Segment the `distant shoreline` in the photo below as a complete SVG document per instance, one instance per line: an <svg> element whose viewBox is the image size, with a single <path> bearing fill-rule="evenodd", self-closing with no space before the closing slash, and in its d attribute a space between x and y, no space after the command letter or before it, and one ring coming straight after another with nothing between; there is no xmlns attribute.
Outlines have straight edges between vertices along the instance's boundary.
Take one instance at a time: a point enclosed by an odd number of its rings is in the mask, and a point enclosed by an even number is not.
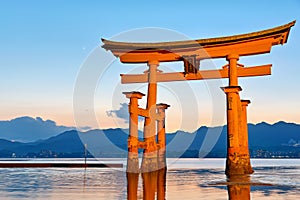
<svg viewBox="0 0 300 200"><path fill-rule="evenodd" d="M0 163L0 168L122 168L124 164L120 163L77 163L36 163L24 162L20 163L4 162L5 163Z"/></svg>

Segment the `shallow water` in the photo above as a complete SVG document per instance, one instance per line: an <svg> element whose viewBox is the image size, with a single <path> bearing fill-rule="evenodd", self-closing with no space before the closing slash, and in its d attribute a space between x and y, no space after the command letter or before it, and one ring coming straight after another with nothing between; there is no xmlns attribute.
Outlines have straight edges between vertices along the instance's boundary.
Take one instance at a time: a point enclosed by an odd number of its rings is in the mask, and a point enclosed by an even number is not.
<svg viewBox="0 0 300 200"><path fill-rule="evenodd" d="M229 187L224 171L225 159L168 159L168 169L166 177L166 199L229 199L229 192L232 199L244 199L244 196L254 199L298 199L300 195L300 160L294 159L253 159L252 164L255 172L246 183L236 182L231 182ZM20 168L0 169L0 199L14 200L15 199L37 199L41 200L58 199L127 199L127 183L125 170L126 166L121 169L116 169L108 168L96 169L90 168L86 169L80 168ZM142 179L140 175L138 185L138 199L143 199L143 190ZM119 163L126 163L125 159L104 159L100 162ZM56 159L55 162L81 162L81 160L67 159ZM49 162L49 160L32 160L29 162ZM14 162L25 162L23 160Z"/></svg>

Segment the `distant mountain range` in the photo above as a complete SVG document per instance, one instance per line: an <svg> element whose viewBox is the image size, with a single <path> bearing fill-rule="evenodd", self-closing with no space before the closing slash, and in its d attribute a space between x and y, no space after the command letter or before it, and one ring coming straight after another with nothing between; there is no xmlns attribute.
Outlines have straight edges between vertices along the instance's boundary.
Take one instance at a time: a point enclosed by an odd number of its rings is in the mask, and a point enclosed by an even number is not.
<svg viewBox="0 0 300 200"><path fill-rule="evenodd" d="M34 118L26 116L22 117L20 117L10 120L4 121L0 121L0 138L10 140L12 140L24 142L32 142L41 139L46 139L52 136L58 135L59 134L65 131L75 129L74 127L58 126L55 121L47 120L43 120L42 118L38 117Z"/></svg>
<svg viewBox="0 0 300 200"><path fill-rule="evenodd" d="M32 142L20 142L12 141L8 138L2 137L8 135L2 133L0 121L0 137L5 138L0 140L0 157L4 158L11 157L84 157L84 144L86 144L89 152L89 156L102 157L125 157L127 154L127 147L128 129L91 130L86 132L81 132L74 130L68 130L72 127L65 127L53 128L57 127L54 122L44 121L38 118L34 120L27 118L28 122L33 122L33 126L42 121L49 125L48 135L53 136L46 139L42 139ZM300 158L300 125L292 123L279 122L272 125L263 122L255 125L253 124L248 124L249 132L249 144L252 157L289 157ZM226 126L215 127L211 128L203 126L198 129L195 133L189 133L182 131L178 131L174 133L166 135L167 139L167 157L226 157L226 135L227 133ZM55 135L59 129L67 130ZM33 130L37 132L37 128L27 130ZM22 138L30 138L28 135ZM44 138L47 134L43 133ZM45 128L40 130L47 130ZM12 135L17 133L11 133Z"/></svg>

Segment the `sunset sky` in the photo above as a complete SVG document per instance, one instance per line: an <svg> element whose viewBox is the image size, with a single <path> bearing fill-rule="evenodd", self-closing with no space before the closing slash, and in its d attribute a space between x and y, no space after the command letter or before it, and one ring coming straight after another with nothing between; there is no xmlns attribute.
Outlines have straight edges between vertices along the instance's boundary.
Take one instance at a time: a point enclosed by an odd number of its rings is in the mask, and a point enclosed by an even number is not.
<svg viewBox="0 0 300 200"><path fill-rule="evenodd" d="M248 122L253 123L264 121L271 123L282 121L300 123L300 66L299 62L300 52L300 0L277 1L201 1L124 1L68 0L64 1L56 0L47 1L29 0L25 1L3 0L0 3L0 94L0 120L8 120L22 116L40 117L56 121L60 125L75 126L90 126L94 128L127 127L125 120L119 119L115 116L114 110L118 110L121 105L129 102L120 94L125 91L137 90L146 92L146 85L120 86L119 73L142 72L147 69L145 65L125 65L116 60L109 66L100 66L104 63L101 56L112 58L111 54L99 48L102 44L99 38L126 40L145 40L149 39L158 40L194 39L234 35L262 30L282 25L297 19L296 25L292 28L287 44L280 46L274 46L270 54L241 58L239 62L248 66L268 64L273 64L271 76L246 78L240 79L240 85L243 89L240 97L252 100L248 110ZM169 133L178 129L191 130L201 125L212 126L225 124L225 96L219 87L228 85L228 80L218 80L214 81L197 81L189 83L172 83L160 85L158 101L172 105L167 112L168 117L167 126ZM96 123L83 113L81 119L74 119L73 95L77 87L84 86L94 88L92 106L86 108L87 112L95 114ZM90 85L83 81L78 82L78 78L85 67L90 64L105 69L94 85ZM204 67L214 69L226 64L225 60L207 61ZM164 71L171 70L182 70L182 64L163 63L161 67ZM140 105L144 107L144 99Z"/></svg>

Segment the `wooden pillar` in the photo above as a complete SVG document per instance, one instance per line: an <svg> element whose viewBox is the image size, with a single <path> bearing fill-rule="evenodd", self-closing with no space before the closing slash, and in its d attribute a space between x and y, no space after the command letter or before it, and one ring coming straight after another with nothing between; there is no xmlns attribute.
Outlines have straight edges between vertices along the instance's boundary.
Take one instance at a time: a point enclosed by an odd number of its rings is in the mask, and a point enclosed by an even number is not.
<svg viewBox="0 0 300 200"><path fill-rule="evenodd" d="M242 104L240 99L239 92L242 90L240 86L238 86L237 63L239 56L235 54L231 54L227 56L227 60L229 63L229 86L221 89L226 93L227 101L227 152L226 169L225 173L229 176L239 174L248 174L253 172L247 158L246 158L241 150L241 146L244 142L244 133L242 133L244 128L245 119L243 118L242 109Z"/></svg>
<svg viewBox="0 0 300 200"><path fill-rule="evenodd" d="M225 93L226 93L227 99L227 152L226 169L225 173L228 175L239 174L243 174L242 170L241 172L242 167L239 162L240 153L239 142L239 111L240 105L239 92L242 89L238 86L230 86L228 87L222 88Z"/></svg>
<svg viewBox="0 0 300 200"><path fill-rule="evenodd" d="M242 152L249 155L248 140L248 134L247 117L247 107L250 103L250 100L241 100L241 110L242 108L241 117L241 131L240 138L241 144L240 142L241 150Z"/></svg>
<svg viewBox="0 0 300 200"><path fill-rule="evenodd" d="M157 185L157 200L165 200L166 198L166 179L167 167L163 167L165 168L160 168L158 171L157 178L158 176Z"/></svg>
<svg viewBox="0 0 300 200"><path fill-rule="evenodd" d="M143 185L143 200L155 200L156 198L155 199L157 188L158 171L150 171L148 172L144 172L142 173Z"/></svg>
<svg viewBox="0 0 300 200"><path fill-rule="evenodd" d="M239 134L240 148L241 153L245 163L245 172L246 174L250 174L254 172L251 166L249 148L248 139L248 135L247 116L247 106L251 103L250 100L241 100L241 126Z"/></svg>
<svg viewBox="0 0 300 200"><path fill-rule="evenodd" d="M239 59L239 55L235 54L231 54L226 57L228 58L226 58L229 63L229 86L238 86L238 81L237 66L237 62Z"/></svg>
<svg viewBox="0 0 300 200"><path fill-rule="evenodd" d="M157 69L159 62L157 61L149 61L148 64L149 68L148 77L148 85L147 104L146 109L149 113L149 117L145 117L144 128L144 141L145 147L143 155L141 171L144 172L156 171L158 167L157 160L157 153L156 132L156 111L157 89L157 79L156 81Z"/></svg>
<svg viewBox="0 0 300 200"><path fill-rule="evenodd" d="M138 136L138 99L140 99L145 95L139 92L124 92L125 96L130 99L129 108L130 119L129 120L129 126L128 147L127 169L126 175L127 177L127 199L130 200L137 200L138 181L139 175L139 170L138 149L138 143L139 145Z"/></svg>
<svg viewBox="0 0 300 200"><path fill-rule="evenodd" d="M158 136L157 134L158 148L158 171L157 178L158 176L157 185L157 200L165 200L166 190L166 173L167 169L166 164L166 141L165 120L165 110L170 106L166 104L157 104L157 112L158 116L157 123L157 128Z"/></svg>
<svg viewBox="0 0 300 200"><path fill-rule="evenodd" d="M126 173L127 181L127 199L130 200L136 200L138 199L137 195L138 191L138 185L139 173L134 173L128 172Z"/></svg>
<svg viewBox="0 0 300 200"><path fill-rule="evenodd" d="M248 176L231 176L229 180L229 183L227 187L228 191L228 199L233 200L249 200L251 199L250 194L250 177Z"/></svg>
<svg viewBox="0 0 300 200"><path fill-rule="evenodd" d="M138 149L139 148L138 131L138 114L139 110L138 105L138 99L140 99L145 95L139 92L125 92L122 94L125 94L127 98L131 99L130 100L129 107L130 120L129 118L129 127L128 148L128 157L127 172L135 173L139 173Z"/></svg>
<svg viewBox="0 0 300 200"><path fill-rule="evenodd" d="M157 113L158 117L157 122L157 131L158 153L158 169L160 169L166 167L166 140L165 121L165 110L170 106L166 104L157 104Z"/></svg>

